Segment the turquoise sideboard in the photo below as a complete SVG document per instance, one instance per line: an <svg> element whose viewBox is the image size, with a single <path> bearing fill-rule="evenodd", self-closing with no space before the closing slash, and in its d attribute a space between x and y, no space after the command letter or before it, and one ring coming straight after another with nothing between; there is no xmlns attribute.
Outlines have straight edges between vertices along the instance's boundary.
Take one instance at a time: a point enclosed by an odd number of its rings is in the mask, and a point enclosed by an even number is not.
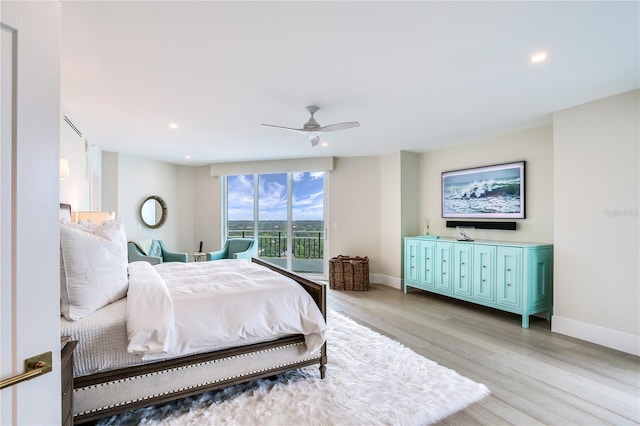
<svg viewBox="0 0 640 426"><path fill-rule="evenodd" d="M546 312L549 321L552 313L552 245L547 244L480 241L469 242L450 239L434 239L417 236L404 238L404 293L411 287L522 315L522 328L529 328L529 315Z"/></svg>

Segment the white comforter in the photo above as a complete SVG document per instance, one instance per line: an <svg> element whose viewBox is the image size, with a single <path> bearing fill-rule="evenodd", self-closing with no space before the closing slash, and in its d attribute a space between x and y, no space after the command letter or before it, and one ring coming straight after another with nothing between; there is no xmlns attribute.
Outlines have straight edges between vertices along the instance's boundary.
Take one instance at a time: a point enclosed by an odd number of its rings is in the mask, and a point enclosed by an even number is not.
<svg viewBox="0 0 640 426"><path fill-rule="evenodd" d="M295 334L304 334L308 352L318 351L324 342L326 325L322 314L309 294L294 281L264 267L242 260L220 260L212 262L180 263L166 263L153 266L146 262L135 262L128 264L129 284L127 296L126 320L128 339L128 352L142 355L144 359L155 359L189 354L206 350L210 347L225 344L230 346L241 345L248 340L280 337Z"/></svg>

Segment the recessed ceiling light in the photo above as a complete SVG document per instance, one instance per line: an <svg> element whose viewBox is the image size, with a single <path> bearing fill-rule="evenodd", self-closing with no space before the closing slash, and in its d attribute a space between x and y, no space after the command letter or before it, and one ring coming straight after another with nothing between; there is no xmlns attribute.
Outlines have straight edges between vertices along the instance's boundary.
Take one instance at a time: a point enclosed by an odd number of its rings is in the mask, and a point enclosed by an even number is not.
<svg viewBox="0 0 640 426"><path fill-rule="evenodd" d="M324 147L330 146L329 145L329 143L325 141L323 141L319 144Z"/></svg>
<svg viewBox="0 0 640 426"><path fill-rule="evenodd" d="M178 124L176 123L170 123L169 126L169 128L173 129L177 129L178 128Z"/></svg>
<svg viewBox="0 0 640 426"><path fill-rule="evenodd" d="M185 159L187 160L191 160L192 156L191 158L191 155L185 155Z"/></svg>
<svg viewBox="0 0 640 426"><path fill-rule="evenodd" d="M538 63L543 62L547 59L548 56L546 52L537 52L530 56L530 62L534 63Z"/></svg>

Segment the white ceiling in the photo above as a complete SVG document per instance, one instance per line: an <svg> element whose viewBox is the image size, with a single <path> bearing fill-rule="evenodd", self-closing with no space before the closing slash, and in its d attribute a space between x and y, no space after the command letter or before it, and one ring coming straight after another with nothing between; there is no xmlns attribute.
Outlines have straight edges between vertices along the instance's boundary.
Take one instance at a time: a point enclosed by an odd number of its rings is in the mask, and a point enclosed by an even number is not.
<svg viewBox="0 0 640 426"><path fill-rule="evenodd" d="M62 1L62 100L68 117L100 148L181 164L328 156L376 155L401 150L420 152L550 122L551 112L640 87L639 2L188 2L122 2ZM305 135L259 125L265 123L300 128L309 117L304 107L312 103L322 107L315 117L321 125L358 120L362 127L325 134L326 147L312 147ZM543 64L530 64L529 55L540 50L548 51L549 59ZM170 122L178 123L179 129L169 129Z"/></svg>

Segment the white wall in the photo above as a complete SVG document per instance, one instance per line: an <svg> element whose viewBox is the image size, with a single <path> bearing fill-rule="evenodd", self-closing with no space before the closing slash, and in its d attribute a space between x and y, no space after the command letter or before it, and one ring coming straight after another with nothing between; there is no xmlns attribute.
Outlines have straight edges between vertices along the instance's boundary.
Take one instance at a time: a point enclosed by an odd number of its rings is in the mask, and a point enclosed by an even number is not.
<svg viewBox="0 0 640 426"><path fill-rule="evenodd" d="M402 165L400 151L383 155L379 157L380 165L380 222L379 226L381 255L379 261L379 265L375 268L376 273L394 277L400 277L400 264L402 253L401 237L402 215L402 194L401 187L402 183L401 172Z"/></svg>
<svg viewBox="0 0 640 426"><path fill-rule="evenodd" d="M379 271L382 264L381 247L381 170L380 157L372 156L368 157L346 157L336 158L334 171L329 174L329 222L328 226L329 242L328 258L334 257L338 255L363 256L368 256L370 272Z"/></svg>
<svg viewBox="0 0 640 426"><path fill-rule="evenodd" d="M554 170L555 194L554 207L555 251L553 331L569 335L640 355L640 282L638 266L640 257L639 244L639 169L640 141L639 120L640 114L639 101L640 91L634 91L554 113Z"/></svg>
<svg viewBox="0 0 640 426"><path fill-rule="evenodd" d="M402 223L401 236L414 236L419 234L421 229L423 219L420 216L420 155L416 153L402 151L401 156L401 182L402 204Z"/></svg>
<svg viewBox="0 0 640 426"><path fill-rule="evenodd" d="M195 194L193 208L194 230L193 240L194 244L199 245L199 241L203 241L203 248L204 252L219 250L221 246L222 237L221 232L222 228L221 203L222 199L221 188L221 178L218 176L211 176L209 166L202 166L194 169L194 190Z"/></svg>
<svg viewBox="0 0 640 426"><path fill-rule="evenodd" d="M381 255L380 266L375 268L375 282L385 284L400 289L403 266L403 236L416 235L416 227L419 215L419 174L418 170L419 154L404 151L387 154L380 156L380 251Z"/></svg>
<svg viewBox="0 0 640 426"><path fill-rule="evenodd" d="M194 240L195 213L194 202L197 193L198 197L206 197L206 194L196 192L194 180L195 174L195 169L191 167L176 166L177 174L177 195L176 193L177 204L172 208L177 227L177 237L174 250L182 252L192 252L197 251L198 247Z"/></svg>
<svg viewBox="0 0 640 426"><path fill-rule="evenodd" d="M105 152L102 166L105 177L105 185L115 185L117 189L117 196L109 190L104 191L106 196L103 200L106 210L115 211L117 216L124 222L128 240L145 239L162 239L169 251L191 252L197 249L193 241L194 229L194 170L165 162L146 159L126 154ZM147 228L140 219L139 210L144 200L151 195L161 196L167 204L167 219L164 225L156 229Z"/></svg>
<svg viewBox="0 0 640 426"><path fill-rule="evenodd" d="M69 178L60 181L60 202L72 205L72 211L101 210L101 183L98 181L98 187L92 185L92 179L101 179L102 171L102 153L99 147L92 143L86 134L82 132L82 128L80 124L74 121L72 114L63 107L63 113L60 119L60 157L69 160ZM77 134L64 119L64 115L68 117L73 124L81 131L82 137Z"/></svg>
<svg viewBox="0 0 640 426"><path fill-rule="evenodd" d="M115 212L117 213L119 209L118 200L118 185L119 155L118 153L105 151L106 152L102 152L102 207L104 211Z"/></svg>
<svg viewBox="0 0 640 426"><path fill-rule="evenodd" d="M553 194L554 190L553 171L553 131L551 125L547 125L462 144L422 154L420 160L421 222L426 217L430 222L432 234L447 237L455 237L455 229L446 227L446 221L441 216L441 173L445 171L526 160L526 219L517 221L517 231L474 229L474 239L482 240L552 243L554 238L553 213Z"/></svg>

